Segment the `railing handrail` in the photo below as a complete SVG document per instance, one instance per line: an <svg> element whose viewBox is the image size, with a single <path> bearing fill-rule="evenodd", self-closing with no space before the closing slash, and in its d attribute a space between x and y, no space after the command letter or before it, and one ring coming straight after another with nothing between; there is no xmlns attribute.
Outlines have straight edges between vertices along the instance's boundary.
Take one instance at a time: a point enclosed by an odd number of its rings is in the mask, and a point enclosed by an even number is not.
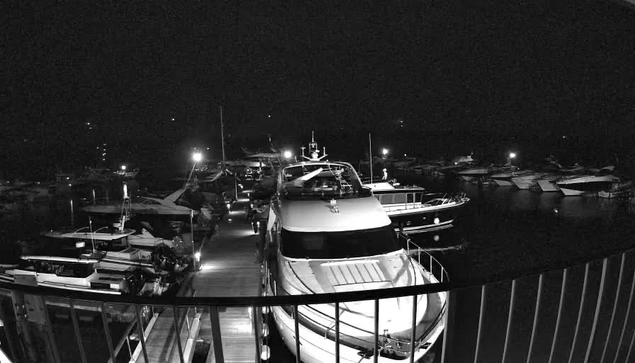
<svg viewBox="0 0 635 363"><path fill-rule="evenodd" d="M548 268L538 268L460 281L450 281L434 284L348 292L298 295L274 296L250 296L200 297L148 297L117 295L112 295L66 290L59 290L54 288L11 284L4 282L0 282L0 292L7 294L7 290L18 290L28 294L94 302L103 302L117 304L133 304L153 306L197 306L202 307L215 306L238 307L318 304L381 299L427 294L505 282L526 277L537 276L543 273L561 270L565 268L572 268L605 258L635 251L634 247L624 250L614 250L602 256L558 263L552 265Z"/></svg>

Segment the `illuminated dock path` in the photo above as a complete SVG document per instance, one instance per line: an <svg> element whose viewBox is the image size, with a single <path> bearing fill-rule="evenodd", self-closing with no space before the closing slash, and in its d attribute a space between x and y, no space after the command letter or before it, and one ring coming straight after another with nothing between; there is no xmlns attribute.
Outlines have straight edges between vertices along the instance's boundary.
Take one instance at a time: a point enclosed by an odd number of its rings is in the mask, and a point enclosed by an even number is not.
<svg viewBox="0 0 635 363"><path fill-rule="evenodd" d="M248 201L245 196L241 196L221 224L219 233L203 240L200 250L201 254L200 269L181 290L180 295L185 296L209 297L230 296L236 297L261 295L261 265L256 254L258 237L246 220L245 208ZM256 340L249 308L228 308L219 312L224 361L230 363L254 362L256 358ZM174 316L172 311L166 310L157 316L150 329L146 329L146 343L149 362L180 362L174 331ZM204 312L184 309L178 312L181 335L181 342L185 362L191 362L196 342L200 336L207 342L211 341L212 332L208 308ZM136 362L146 362L139 346L135 354ZM213 344L207 354L206 362L214 362ZM182 319L187 313L188 319Z"/></svg>

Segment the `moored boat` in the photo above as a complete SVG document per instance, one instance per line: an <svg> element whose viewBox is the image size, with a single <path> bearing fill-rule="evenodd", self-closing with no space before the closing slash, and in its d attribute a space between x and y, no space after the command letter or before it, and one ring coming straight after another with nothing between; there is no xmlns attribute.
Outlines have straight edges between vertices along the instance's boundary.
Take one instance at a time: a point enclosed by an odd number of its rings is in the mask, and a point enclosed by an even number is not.
<svg viewBox="0 0 635 363"><path fill-rule="evenodd" d="M266 293L274 295L334 293L438 283L438 278L400 247L392 223L371 191L363 186L356 172L350 164L343 162L328 162L316 157L317 144L311 142L312 157L309 161L289 165L280 171L276 195L272 200L268 223L267 243L268 247ZM375 349L375 316L374 301L340 303L340 310L336 312L332 303L298 307L296 312L288 306L272 307L273 318L286 346L305 362L329 362L335 359L335 334L333 327L339 315L339 357L341 362L357 362L373 356ZM377 361L382 362L401 361L410 358L416 361L422 358L443 331L445 310L446 292L418 296L416 297L385 299L379 302L378 333L379 347ZM414 328L415 346L410 346ZM300 352L296 351L296 339L299 339ZM413 301L417 308L413 321ZM296 322L299 327L297 337L295 328Z"/></svg>
<svg viewBox="0 0 635 363"><path fill-rule="evenodd" d="M452 194L429 193L423 188L412 186L396 186L388 182L364 184L372 190L374 195L380 202L391 220L395 230L408 234L428 231L434 229L451 227L463 206L470 200L465 194L450 195Z"/></svg>

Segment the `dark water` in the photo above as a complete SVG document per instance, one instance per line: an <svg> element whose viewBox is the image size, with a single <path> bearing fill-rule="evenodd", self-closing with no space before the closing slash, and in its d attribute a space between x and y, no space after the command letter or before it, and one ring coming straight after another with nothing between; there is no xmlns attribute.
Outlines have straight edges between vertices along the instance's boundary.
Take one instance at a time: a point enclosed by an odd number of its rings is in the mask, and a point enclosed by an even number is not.
<svg viewBox="0 0 635 363"><path fill-rule="evenodd" d="M635 215L633 206L627 202L589 197L563 197L558 193L538 193L507 187L480 186L456 180L435 180L418 177L401 177L403 183L415 182L434 192L466 192L471 199L456 221L453 228L416 235L414 241L424 247L439 247L462 245L461 249L434 253L436 257L443 263L452 279L456 281L502 276L521 271L549 268L555 269L630 248L635 244ZM91 190L55 199L46 204L25 205L0 217L0 230L4 241L33 239L42 231L72 225L79 227L86 225L88 218L79 211L80 205L91 202L93 192ZM500 359L506 315L509 304L509 284L504 283L493 287L490 292L492 301L487 303L490 320L500 322L500 327L483 332L499 344L488 344L481 353L484 358ZM458 339L464 339L472 344L476 333L474 320L478 318L479 289L468 289L461 292L456 309L461 318ZM545 337L553 329L556 301L543 311L551 325L544 327L543 342L536 342L540 349L533 353L542 358L548 356L551 341ZM560 272L547 275L545 289L548 298L557 300L560 287ZM559 344L570 345L577 309L566 313L567 332ZM525 288L518 292L527 296L521 300L531 302L536 293L535 278L529 278ZM279 350L273 351L272 361L294 361L290 353ZM457 361L469 361L474 348L457 349ZM94 198L117 198L116 190L97 189ZM589 292L597 294L599 264L595 264L589 286L596 286ZM517 321L530 322L533 306L519 311ZM580 295L575 295L581 288L581 279L577 278L571 285L573 297L568 297L573 304ZM273 347L282 347L275 332L275 324L269 322L272 332L269 343ZM520 338L509 343L518 347L514 352L522 352L527 338ZM526 325L515 327L527 337ZM613 267L608 273L615 281L617 270ZM510 360L523 359L525 352L517 356L509 355ZM557 361L568 359L563 348ZM437 345L433 353L438 361L441 355ZM582 275L581 269L576 267L577 277ZM592 314L591 310L587 308L585 314Z"/></svg>

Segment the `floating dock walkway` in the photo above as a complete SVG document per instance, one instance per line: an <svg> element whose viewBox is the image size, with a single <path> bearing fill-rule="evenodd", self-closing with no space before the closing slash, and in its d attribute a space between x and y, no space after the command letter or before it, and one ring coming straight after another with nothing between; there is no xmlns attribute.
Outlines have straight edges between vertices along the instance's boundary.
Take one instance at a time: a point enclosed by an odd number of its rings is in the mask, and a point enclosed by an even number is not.
<svg viewBox="0 0 635 363"><path fill-rule="evenodd" d="M146 353L149 362L191 362L195 353L197 341L214 342L222 342L222 346L212 344L207 351L206 362L215 362L215 349L222 349L223 362L232 363L255 362L257 356L251 308L242 307L222 309L218 311L222 340L213 338L209 309L182 309L176 312L176 321L179 327L180 344L176 341L175 324L175 311L168 309L154 315L152 320L145 330ZM243 198L233 204L231 211L220 224L218 233L203 240L200 248L201 258L199 271L192 276L178 294L184 296L211 297L230 296L234 297L247 296L256 296L261 294L261 264L257 249L259 239L246 219L245 207L248 201ZM131 362L146 363L140 343L133 354ZM183 351L182 359L178 352Z"/></svg>

